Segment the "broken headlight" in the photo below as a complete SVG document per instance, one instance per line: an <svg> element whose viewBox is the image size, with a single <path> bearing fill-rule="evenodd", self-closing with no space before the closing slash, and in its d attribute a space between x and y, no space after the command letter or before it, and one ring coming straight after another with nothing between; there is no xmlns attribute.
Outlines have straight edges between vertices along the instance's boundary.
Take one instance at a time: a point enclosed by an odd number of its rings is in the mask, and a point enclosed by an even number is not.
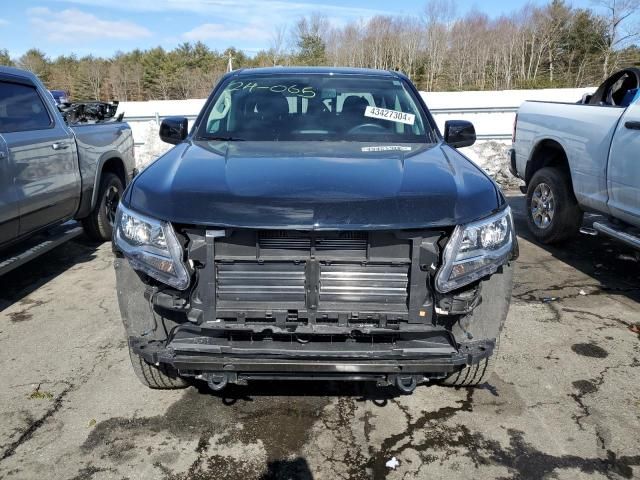
<svg viewBox="0 0 640 480"><path fill-rule="evenodd" d="M496 272L499 267L509 261L512 254L514 238L513 222L510 208L508 207L502 212L483 220L456 227L444 251L444 258L443 265L436 277L436 287L439 292L444 293L454 290L469 284L485 276Z"/></svg>
<svg viewBox="0 0 640 480"><path fill-rule="evenodd" d="M119 248L135 270L141 271L161 282L181 290L187 289L189 283L189 275L183 260L182 248L170 223L158 220L142 215L124 207L121 203L118 207L114 229L114 243Z"/></svg>

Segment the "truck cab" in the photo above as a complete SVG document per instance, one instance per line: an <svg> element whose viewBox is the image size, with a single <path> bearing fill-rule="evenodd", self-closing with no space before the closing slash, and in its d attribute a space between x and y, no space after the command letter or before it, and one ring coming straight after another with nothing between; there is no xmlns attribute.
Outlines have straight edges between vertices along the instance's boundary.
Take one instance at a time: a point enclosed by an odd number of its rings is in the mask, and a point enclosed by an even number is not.
<svg viewBox="0 0 640 480"><path fill-rule="evenodd" d="M76 211L81 193L81 180L77 160L77 149L72 131L60 118L54 106L29 77L0 72L0 171L0 244L17 240L49 225L65 221L73 217Z"/></svg>

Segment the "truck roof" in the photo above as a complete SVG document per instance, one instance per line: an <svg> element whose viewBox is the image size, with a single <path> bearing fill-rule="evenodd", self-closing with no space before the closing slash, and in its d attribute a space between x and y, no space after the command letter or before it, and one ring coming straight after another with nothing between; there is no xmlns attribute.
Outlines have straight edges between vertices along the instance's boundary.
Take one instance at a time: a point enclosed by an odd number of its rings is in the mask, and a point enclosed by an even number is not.
<svg viewBox="0 0 640 480"><path fill-rule="evenodd" d="M277 66L275 67L249 68L230 72L233 74L240 76L259 74L327 74L350 75L356 74L361 75L391 77L399 77L403 75L399 72L396 72L384 70L364 68L338 67L323 66L319 67L301 66L291 66L283 67Z"/></svg>
<svg viewBox="0 0 640 480"><path fill-rule="evenodd" d="M21 77L30 79L34 81L37 77L35 74L27 70L6 66L0 66L0 74L8 74Z"/></svg>

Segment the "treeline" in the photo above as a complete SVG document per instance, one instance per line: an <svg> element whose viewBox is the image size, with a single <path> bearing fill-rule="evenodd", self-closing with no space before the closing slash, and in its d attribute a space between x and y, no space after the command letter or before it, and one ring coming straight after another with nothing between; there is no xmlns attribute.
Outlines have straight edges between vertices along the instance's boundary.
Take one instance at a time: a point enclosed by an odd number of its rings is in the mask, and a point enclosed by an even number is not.
<svg viewBox="0 0 640 480"><path fill-rule="evenodd" d="M230 62L234 68L282 65L333 65L401 70L410 76L421 90L468 90L589 86L598 84L613 71L624 66L640 65L640 49L637 42L639 30L632 28L632 19L640 7L640 0L600 0L600 9L573 8L561 0L555 0L542 7L528 5L510 15L492 19L480 12L471 12L463 16L456 16L450 1L431 0L422 15L415 17L377 16L365 21L352 22L340 27L333 27L328 17L318 14L302 18L293 25L277 27L273 32L270 47L251 56L233 48L220 52L212 49L202 42L182 44L170 51L160 48L119 53L110 58L66 56L50 59L37 49L30 50L18 59L10 59L6 51L0 50L0 64L16 65L33 71L52 89L68 90L75 99L104 99L133 100L201 98L207 96L215 82L226 72Z"/></svg>

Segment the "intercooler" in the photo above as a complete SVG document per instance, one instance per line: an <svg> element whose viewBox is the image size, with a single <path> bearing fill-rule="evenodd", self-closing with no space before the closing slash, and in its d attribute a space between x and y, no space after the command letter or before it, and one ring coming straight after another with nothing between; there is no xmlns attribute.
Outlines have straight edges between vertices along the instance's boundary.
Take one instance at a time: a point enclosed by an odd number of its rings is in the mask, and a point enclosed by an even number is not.
<svg viewBox="0 0 640 480"><path fill-rule="evenodd" d="M294 302L305 305L307 278L305 272L308 262L303 263L285 262L259 263L255 261L231 264L219 264L216 269L217 300L244 304L248 302ZM348 264L328 265L319 263L320 275L318 286L319 306L326 303L343 304L357 303L406 305L408 280L408 267L389 265L364 265Z"/></svg>
<svg viewBox="0 0 640 480"><path fill-rule="evenodd" d="M374 265L364 266L346 264L344 265L322 265L320 272L320 302L352 302L381 303L399 305L406 305L408 281L408 267L391 265L381 266Z"/></svg>
<svg viewBox="0 0 640 480"><path fill-rule="evenodd" d="M382 323L408 320L411 307L410 301L413 241L391 232L348 232L257 231L237 229L215 240L215 292L216 316L227 321L255 322L342 323ZM426 283L421 289L421 304L426 300ZM426 276L419 274L425 283Z"/></svg>

